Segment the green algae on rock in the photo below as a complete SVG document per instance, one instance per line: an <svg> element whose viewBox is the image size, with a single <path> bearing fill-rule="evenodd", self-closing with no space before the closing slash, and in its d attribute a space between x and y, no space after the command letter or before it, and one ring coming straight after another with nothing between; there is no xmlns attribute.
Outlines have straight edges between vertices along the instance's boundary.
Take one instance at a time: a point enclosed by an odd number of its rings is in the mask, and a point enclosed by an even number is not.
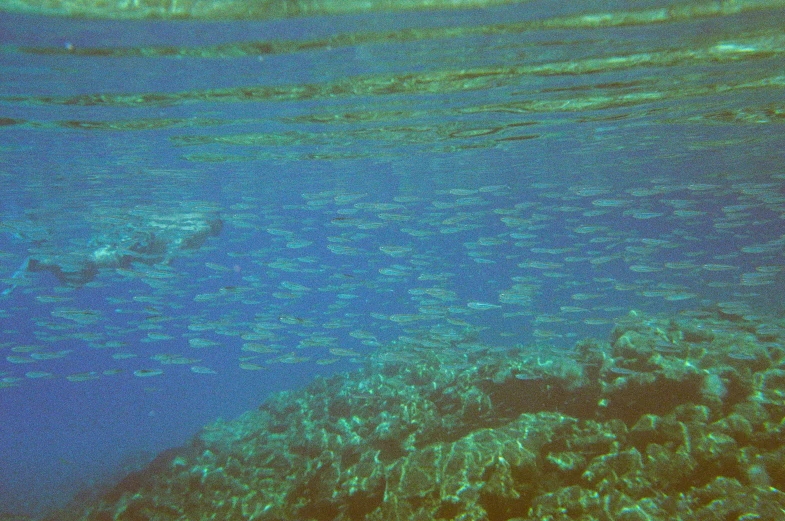
<svg viewBox="0 0 785 521"><path fill-rule="evenodd" d="M237 420L209 425L186 447L162 454L146 469L127 477L82 515L83 521L178 520L373 520L612 520L719 519L778 519L785 508L785 350L782 323L706 310L666 319L632 314L618 322L609 343L583 340L571 352L538 348L491 349L468 338L444 350L426 346L429 333L381 348L361 371L317 380L305 390L282 392Z"/></svg>

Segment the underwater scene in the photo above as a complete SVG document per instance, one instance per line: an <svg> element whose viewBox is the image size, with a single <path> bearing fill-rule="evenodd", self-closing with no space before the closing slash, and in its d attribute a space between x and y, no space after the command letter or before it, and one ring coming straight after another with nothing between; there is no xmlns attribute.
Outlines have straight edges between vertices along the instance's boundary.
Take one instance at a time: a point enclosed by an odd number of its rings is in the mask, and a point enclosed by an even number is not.
<svg viewBox="0 0 785 521"><path fill-rule="evenodd" d="M785 0L658 1L450 0L0 0L0 521L98 521L527 521L785 520Z"/></svg>

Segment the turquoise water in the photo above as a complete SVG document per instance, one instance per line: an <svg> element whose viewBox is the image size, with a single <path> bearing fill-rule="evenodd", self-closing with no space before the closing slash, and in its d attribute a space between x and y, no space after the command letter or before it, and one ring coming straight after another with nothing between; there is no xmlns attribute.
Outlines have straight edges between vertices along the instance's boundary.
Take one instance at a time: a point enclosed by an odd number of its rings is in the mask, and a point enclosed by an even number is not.
<svg viewBox="0 0 785 521"><path fill-rule="evenodd" d="M785 177L783 170L783 66L785 9L775 3L728 4L727 10L660 10L655 2L532 3L480 10L365 14L264 21L109 21L0 14L0 279L0 415L0 510L37 516L63 504L82 490L99 490L168 448L182 444L206 423L254 408L274 391L302 387L318 376L354 369L381 345L425 331L446 339L475 337L492 346L539 345L568 349L585 337L607 340L615 320L633 310L669 314L706 308L745 317L782 314ZM222 225L208 234L203 226L218 219Z"/></svg>

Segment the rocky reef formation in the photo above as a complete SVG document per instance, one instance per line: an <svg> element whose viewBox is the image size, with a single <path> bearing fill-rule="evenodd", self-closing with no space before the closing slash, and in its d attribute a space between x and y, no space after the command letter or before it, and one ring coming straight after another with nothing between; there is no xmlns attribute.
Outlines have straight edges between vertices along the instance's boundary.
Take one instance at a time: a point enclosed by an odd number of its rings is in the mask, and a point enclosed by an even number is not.
<svg viewBox="0 0 785 521"><path fill-rule="evenodd" d="M535 348L493 349L454 335L404 339L379 351L361 371L318 380L302 391L280 393L235 421L216 423L204 429L189 446L162 454L145 470L128 476L80 517L85 521L196 520L322 521L513 520L675 520L785 519L785 323L713 312L696 312L673 318L654 318L633 314L617 323L610 342L583 341L570 351Z"/></svg>

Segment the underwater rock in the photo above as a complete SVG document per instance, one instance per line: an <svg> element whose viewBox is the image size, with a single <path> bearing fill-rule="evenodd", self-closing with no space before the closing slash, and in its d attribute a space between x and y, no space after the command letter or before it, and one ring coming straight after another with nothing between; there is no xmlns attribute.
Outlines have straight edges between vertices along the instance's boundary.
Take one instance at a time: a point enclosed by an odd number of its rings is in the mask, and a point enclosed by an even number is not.
<svg viewBox="0 0 785 521"><path fill-rule="evenodd" d="M316 380L304 390L280 393L236 420L208 425L188 446L172 453L80 513L82 521L250 519L262 521L461 520L495 521L596 519L601 520L731 519L745 514L758 519L778 519L785 508L785 407L782 400L783 339L767 337L764 344L749 336L756 326L736 317L704 314L675 320L634 316L620 320L611 343L583 341L572 352L534 348L494 349L471 342L442 350L406 342L382 347L361 371ZM745 351L762 355L728 357L739 349L742 339Z"/></svg>
<svg viewBox="0 0 785 521"><path fill-rule="evenodd" d="M31 255L25 268L30 272L50 272L64 285L80 286L92 281L102 269L130 268L135 262L150 265L168 262L180 252L198 249L209 237L219 235L224 223L217 214L191 211L162 214L136 215L128 216L123 225L96 236L91 242L92 250L63 253L57 252L39 252Z"/></svg>

